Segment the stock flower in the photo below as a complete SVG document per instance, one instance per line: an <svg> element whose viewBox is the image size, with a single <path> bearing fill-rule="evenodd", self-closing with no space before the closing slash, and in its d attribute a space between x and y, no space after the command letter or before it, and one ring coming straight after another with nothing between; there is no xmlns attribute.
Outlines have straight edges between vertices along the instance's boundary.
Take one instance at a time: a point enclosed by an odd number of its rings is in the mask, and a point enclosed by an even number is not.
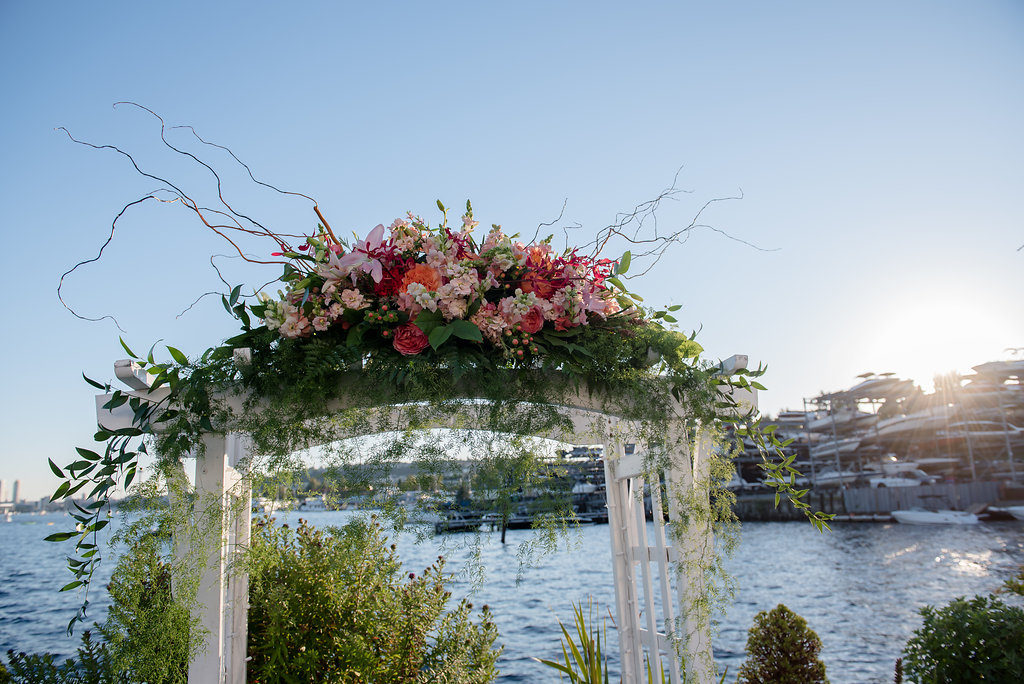
<svg viewBox="0 0 1024 684"><path fill-rule="evenodd" d="M346 289L341 294L340 298L342 303L346 309L356 310L360 310L369 306L369 302L367 302L364 296L358 290L352 289Z"/></svg>
<svg viewBox="0 0 1024 684"><path fill-rule="evenodd" d="M426 348L429 344L428 338L418 326L411 322L397 327L394 332L393 348L403 355L414 355L418 354Z"/></svg>

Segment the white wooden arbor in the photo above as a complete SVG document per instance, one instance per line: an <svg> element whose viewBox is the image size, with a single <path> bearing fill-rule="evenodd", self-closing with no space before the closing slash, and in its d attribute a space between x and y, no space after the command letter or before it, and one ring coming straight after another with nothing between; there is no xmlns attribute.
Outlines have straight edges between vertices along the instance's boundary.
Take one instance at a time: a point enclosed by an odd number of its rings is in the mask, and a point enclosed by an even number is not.
<svg viewBox="0 0 1024 684"><path fill-rule="evenodd" d="M684 495L707 483L710 440L700 431L693 440L679 439L685 432L682 417L669 429L679 431L665 442L684 446L659 458L660 470L653 472L648 458L626 448L635 442L630 421L602 412L593 399L578 394L573 402L562 402L559 409L573 421L570 433L537 435L571 443L602 441L604 451L622 678L628 684L645 681L649 662L657 682L662 668L672 683L712 684L714 671L708 620L703 599L705 588L701 559L715 553L710 523L685 518ZM234 566L234 560L249 546L252 497L244 470L251 450L246 435L228 430L203 434L203 450L196 454L191 531L175 536L176 558L188 559L189 544L198 543L210 551L201 566L195 611L205 634L204 646L189 668L189 684L245 684L246 676L248 578ZM114 374L132 390L130 395L156 403L168 397L167 387L151 390L149 379L130 361L117 361ZM131 426L133 415L127 405L105 410L110 394L96 396L98 425L111 430ZM722 367L730 371L746 367L746 356L735 356ZM650 501L654 523L648 526L645 515L645 493ZM741 401L755 404L757 395L752 393ZM395 407L383 406L368 410L390 412ZM240 397L225 398L231 404L240 405ZM188 484L181 470L179 484Z"/></svg>

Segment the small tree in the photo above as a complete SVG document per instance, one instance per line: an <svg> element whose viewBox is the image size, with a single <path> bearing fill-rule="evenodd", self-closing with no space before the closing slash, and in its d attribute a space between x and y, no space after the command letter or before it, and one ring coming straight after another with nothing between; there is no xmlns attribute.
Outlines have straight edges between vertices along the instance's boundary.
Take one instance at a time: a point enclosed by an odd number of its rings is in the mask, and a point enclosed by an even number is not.
<svg viewBox="0 0 1024 684"><path fill-rule="evenodd" d="M971 599L957 598L941 609L930 606L922 607L923 624L906 644L904 662L906 675L910 681L926 683L937 681L952 684L984 681L1001 682L1024 682L1024 609L1008 606L995 596L977 596Z"/></svg>
<svg viewBox="0 0 1024 684"><path fill-rule="evenodd" d="M822 646L818 635L808 627L806 621L783 605L779 605L771 611L761 611L755 616L754 625L749 632L746 649L747 659L741 667L738 682L750 684L827 684L825 665L818 657Z"/></svg>

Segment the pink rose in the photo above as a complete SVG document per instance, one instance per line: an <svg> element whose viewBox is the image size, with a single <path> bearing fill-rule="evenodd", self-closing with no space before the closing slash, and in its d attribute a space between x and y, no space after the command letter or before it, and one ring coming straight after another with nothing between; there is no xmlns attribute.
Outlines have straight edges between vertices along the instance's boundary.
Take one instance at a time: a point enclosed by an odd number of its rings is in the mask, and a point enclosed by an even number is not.
<svg viewBox="0 0 1024 684"><path fill-rule="evenodd" d="M544 322L543 314L539 307L532 307L521 319L519 323L521 330L529 334L533 334L539 332L543 326Z"/></svg>
<svg viewBox="0 0 1024 684"><path fill-rule="evenodd" d="M395 329L393 344L394 349L405 355L414 355L418 354L429 345L428 339L421 329L411 322L400 326Z"/></svg>

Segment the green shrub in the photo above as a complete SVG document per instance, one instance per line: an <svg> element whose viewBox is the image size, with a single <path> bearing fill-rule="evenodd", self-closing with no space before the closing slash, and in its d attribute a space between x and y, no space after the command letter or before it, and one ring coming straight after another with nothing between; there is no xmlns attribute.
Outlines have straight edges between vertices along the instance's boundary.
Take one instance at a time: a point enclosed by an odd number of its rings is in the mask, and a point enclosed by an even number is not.
<svg viewBox="0 0 1024 684"><path fill-rule="evenodd" d="M187 684L188 667L197 647L190 625L193 621L187 608L172 597L171 569L163 560L161 554L164 542L159 535L142 534L133 539L119 559L108 588L112 603L102 630L117 670L130 673L132 680L149 684Z"/></svg>
<svg viewBox="0 0 1024 684"><path fill-rule="evenodd" d="M498 632L485 605L478 625L470 621L472 605L463 601L447 612L450 594L444 587L443 558L418 576L410 573L406 582L394 545L388 545L377 522L353 521L342 528L316 529L301 521L296 530L264 522L254 526L250 570L249 661L248 678L252 684L279 682L411 682L430 681L471 683L492 681L496 675L495 664L501 649L492 648Z"/></svg>
<svg viewBox="0 0 1024 684"><path fill-rule="evenodd" d="M1008 606L995 596L977 596L971 599L958 598L939 610L932 606L922 607L923 624L907 642L904 652L904 671L908 680L924 684L939 682L953 684L984 681L999 682L1024 682L1024 609Z"/></svg>
<svg viewBox="0 0 1024 684"><path fill-rule="evenodd" d="M91 631L85 630L81 636L82 643L77 650L77 657L66 659L63 663L59 663L53 654L27 654L23 652L8 651L8 668L0 662L0 684L127 684L128 680L124 675L118 673L113 664L109 651L103 641L93 641Z"/></svg>
<svg viewBox="0 0 1024 684"><path fill-rule="evenodd" d="M812 684L827 683L824 663L818 657L821 650L821 641L815 632L808 628L806 621L783 605L779 605L771 611L761 611L755 616L754 625L749 632L746 649L747 657L739 672L738 682L753 684Z"/></svg>

